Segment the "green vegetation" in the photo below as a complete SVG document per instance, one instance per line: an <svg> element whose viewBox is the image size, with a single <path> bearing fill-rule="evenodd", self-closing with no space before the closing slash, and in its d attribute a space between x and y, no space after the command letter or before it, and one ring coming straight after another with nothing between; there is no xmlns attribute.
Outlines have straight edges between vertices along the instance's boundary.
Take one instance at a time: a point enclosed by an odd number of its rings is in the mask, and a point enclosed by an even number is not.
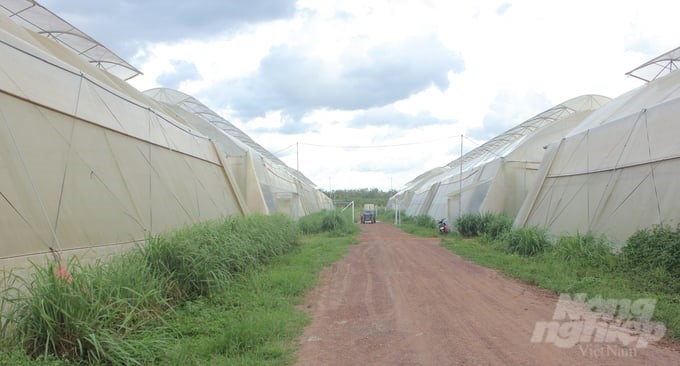
<svg viewBox="0 0 680 366"><path fill-rule="evenodd" d="M654 319L665 324L671 337L680 339L680 265L680 228L672 229L666 226L659 226L650 229L640 230L630 237L621 252L614 251L612 244L603 237L597 237L590 233L551 238L540 228L524 228L506 231L494 239L488 232L481 231L477 237L467 238L455 235L446 238L442 245L464 257L530 283L561 293L587 293L589 297L599 295L604 298L623 299L657 298ZM468 220L482 221L480 217Z"/></svg>
<svg viewBox="0 0 680 366"><path fill-rule="evenodd" d="M632 276L620 267L620 257L614 254L608 254L606 262L595 262L593 257L584 257L577 259L578 255L572 256L573 259L566 261L561 258L567 250L563 249L558 252L557 247L535 256L526 256L515 254L508 254L504 248L498 246L496 242L484 240L483 238L465 238L456 236L443 241L442 245L465 258L535 285L560 293L587 293L589 297L599 295L604 298L627 299L653 298L657 300L654 316L655 321L663 322L668 329L667 335L680 339L680 294L669 287L665 287L658 277L652 276L647 272ZM577 241L573 236L568 241Z"/></svg>
<svg viewBox="0 0 680 366"><path fill-rule="evenodd" d="M25 280L18 276L9 276L10 285L2 293L3 308L2 341L3 349L20 349L29 357L59 357L67 360L121 364L134 364L159 352L169 344L169 337L147 337L154 332L168 334L161 315L171 308L162 290L166 288L167 280L153 277L139 254L127 254L108 263L99 262L93 265L84 265L72 260L66 268L51 264L45 267L35 266L31 280Z"/></svg>
<svg viewBox="0 0 680 366"><path fill-rule="evenodd" d="M191 227L177 231L167 237L159 236L151 239L141 252L154 278L168 279L170 287L166 290L166 294L175 301L191 300L201 296L206 296L218 290L236 275L261 264L276 256L288 251L297 245L300 234L295 222L283 215L265 216L231 217L222 222L209 222L197 224Z"/></svg>
<svg viewBox="0 0 680 366"><path fill-rule="evenodd" d="M221 365L282 365L290 363L294 357L295 342L308 322L308 315L295 307L302 302L303 295L315 285L320 271L326 266L341 258L356 239L349 236L330 238L326 235L306 236L301 245L290 253L277 257L268 265L250 271L229 285L224 291L207 298L202 298L188 303L178 309L168 323L178 334L176 342L155 361L160 365L196 365L200 364Z"/></svg>
<svg viewBox="0 0 680 366"><path fill-rule="evenodd" d="M480 235L483 230L482 216L475 214L464 214L459 217L455 222L458 232L462 235L466 237L470 237Z"/></svg>
<svg viewBox="0 0 680 366"><path fill-rule="evenodd" d="M563 236L558 238L552 253L556 259L576 267L585 268L600 268L606 270L612 270L616 268L617 262L617 256L613 253L611 244L603 236L597 237L590 233L583 235L578 233L573 236Z"/></svg>
<svg viewBox="0 0 680 366"><path fill-rule="evenodd" d="M526 227L508 231L499 238L504 244L508 253L515 253L526 256L534 256L547 250L551 244L548 239L547 232L542 229L534 227Z"/></svg>
<svg viewBox="0 0 680 366"><path fill-rule="evenodd" d="M382 191L376 188L368 189L353 189L326 191L322 190L323 193L332 198L337 208L343 208L351 202L354 202L355 212L354 222L358 222L365 203L366 204L374 204L376 208L377 219L383 221L388 220L389 215L385 211L385 207L390 197L391 197L398 192L396 190Z"/></svg>
<svg viewBox="0 0 680 366"><path fill-rule="evenodd" d="M513 219L505 214L495 215L497 214L483 214L483 224L479 234L485 236L493 240L498 239L512 229Z"/></svg>
<svg viewBox="0 0 680 366"><path fill-rule="evenodd" d="M436 222L434 219L427 215L409 216L402 213L400 217L400 223L399 227L406 232L412 234L424 237L436 237L440 235L437 229ZM391 210L386 210L383 214L383 221L390 222L394 222L395 211Z"/></svg>
<svg viewBox="0 0 680 366"><path fill-rule="evenodd" d="M622 250L621 256L622 268L642 286L646 286L655 291L669 290L680 295L680 225L674 229L667 226L657 226L650 229L639 230L627 240L627 244Z"/></svg>
<svg viewBox="0 0 680 366"><path fill-rule="evenodd" d="M351 211L347 210L343 212L337 211L324 211L314 213L303 217L299 219L299 226L304 234L316 234L324 232L328 233L331 236L342 236L350 234L356 234L360 229L352 222Z"/></svg>
<svg viewBox="0 0 680 366"><path fill-rule="evenodd" d="M351 236L331 237L325 234L301 237L297 222L282 216L230 217L222 222L204 223L163 236L151 238L144 248L101 262L85 265L73 260L63 267L57 265L35 266L32 277L26 279L7 273L5 281L8 285L2 293L2 309L0 365L60 365L90 363L103 364L242 364L246 365L285 364L292 360L296 340L308 320L306 315L294 307L302 301L303 294L314 285L321 269L344 255L349 245L356 240ZM329 224L337 234L336 224Z"/></svg>
<svg viewBox="0 0 680 366"><path fill-rule="evenodd" d="M354 201L357 208L361 209L365 203L372 203L379 207L385 207L389 198L396 194L397 190L382 191L376 188L369 189L363 188L365 189L351 189L327 191L322 190L323 193L330 197L336 202L344 202L348 203Z"/></svg>
<svg viewBox="0 0 680 366"><path fill-rule="evenodd" d="M464 214L455 221L456 228L461 235L468 237L485 235L493 239L498 239L502 235L511 230L512 226L512 220L509 216L502 214L499 215L495 214L487 213L485 214Z"/></svg>
<svg viewBox="0 0 680 366"><path fill-rule="evenodd" d="M436 222L436 221L429 216L422 214L424 215L419 215L412 218L412 220L407 219L407 221L412 221L412 223L416 225L421 227L433 229L437 227Z"/></svg>

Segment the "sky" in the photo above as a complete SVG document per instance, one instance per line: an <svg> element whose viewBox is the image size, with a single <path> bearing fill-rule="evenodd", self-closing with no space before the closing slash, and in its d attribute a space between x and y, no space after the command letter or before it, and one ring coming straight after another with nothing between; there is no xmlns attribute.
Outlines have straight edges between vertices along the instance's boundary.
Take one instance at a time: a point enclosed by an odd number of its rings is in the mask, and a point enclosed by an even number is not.
<svg viewBox="0 0 680 366"><path fill-rule="evenodd" d="M128 82L141 91L158 87L173 88L191 95L237 126L291 167L298 169L323 190L368 188L399 189L425 171L446 164L489 139L566 100L589 93L615 98L643 83L624 74L652 58L679 46L676 25L680 3L671 1L543 0L492 1L424 0L198 0L182 2L125 0L109 2L73 0L38 0L41 4L100 42L143 72Z"/></svg>

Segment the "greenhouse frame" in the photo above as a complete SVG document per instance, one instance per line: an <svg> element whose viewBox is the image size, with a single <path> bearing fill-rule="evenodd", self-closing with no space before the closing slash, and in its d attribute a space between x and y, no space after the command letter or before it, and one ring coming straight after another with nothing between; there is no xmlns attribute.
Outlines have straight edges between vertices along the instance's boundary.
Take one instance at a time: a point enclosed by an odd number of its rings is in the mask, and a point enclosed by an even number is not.
<svg viewBox="0 0 680 366"><path fill-rule="evenodd" d="M591 95L581 96L562 103L495 137L445 166L433 169L412 180L388 202L390 208L402 210L409 216L428 215L436 219L444 217L454 220L462 214L492 213L508 215L513 218L515 228L533 226L544 228L555 235L567 235L588 232L604 236L619 247L637 230L660 225L677 226L680 222L680 193L676 186L680 169L680 134L676 131L680 121L680 75L677 71L680 55L680 47L656 57L626 74L644 80L645 84L613 99Z"/></svg>
<svg viewBox="0 0 680 366"><path fill-rule="evenodd" d="M6 268L27 266L29 261L35 262L72 256L96 258L142 244L147 237L196 223L237 215L282 213L295 217L332 207L332 201L300 173L290 168L227 121L190 96L166 88L141 93L125 81L139 72L93 39L33 1L2 0L0 5L0 131L0 234L3 238L0 265Z"/></svg>

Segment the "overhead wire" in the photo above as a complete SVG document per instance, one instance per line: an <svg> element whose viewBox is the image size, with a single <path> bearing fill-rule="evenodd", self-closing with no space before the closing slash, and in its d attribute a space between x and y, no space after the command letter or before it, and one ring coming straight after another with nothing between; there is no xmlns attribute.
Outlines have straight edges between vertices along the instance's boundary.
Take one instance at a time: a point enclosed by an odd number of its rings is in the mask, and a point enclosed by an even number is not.
<svg viewBox="0 0 680 366"><path fill-rule="evenodd" d="M350 149L367 149L388 148L409 146L429 144L436 142L444 141L455 138L458 138L462 135L456 135L439 139L424 141L393 144L375 145L339 145L323 144L300 142L292 144L273 153L275 155L279 153L289 149L297 145L301 145L315 147L327 148Z"/></svg>

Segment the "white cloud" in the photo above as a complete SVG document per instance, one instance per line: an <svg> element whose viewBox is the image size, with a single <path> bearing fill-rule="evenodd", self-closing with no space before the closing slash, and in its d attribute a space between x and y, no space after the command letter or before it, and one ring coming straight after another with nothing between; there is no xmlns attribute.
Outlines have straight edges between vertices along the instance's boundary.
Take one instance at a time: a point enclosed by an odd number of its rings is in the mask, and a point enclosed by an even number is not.
<svg viewBox="0 0 680 366"><path fill-rule="evenodd" d="M519 121L525 121L534 116L554 106L543 93L528 92L524 95L520 95L506 90L500 90L489 107L489 111L484 117L483 122L481 127L468 129L468 135L472 138L483 140L488 140L516 126Z"/></svg>
<svg viewBox="0 0 680 366"><path fill-rule="evenodd" d="M130 57L136 54L136 48L152 43L170 43L182 40L208 39L217 35L233 32L244 26L277 20L290 18L296 13L295 0L251 0L247 1L235 0L206 0L175 2L170 2L163 0L119 0L114 3L104 3L96 1L62 0L41 0L43 5L65 18L124 57Z"/></svg>
<svg viewBox="0 0 680 366"><path fill-rule="evenodd" d="M118 16L115 24L105 21L93 24L103 14L125 14L137 5L127 2L113 4L92 2L83 7L71 0L45 3L56 12L62 5L66 18L81 21L84 32L92 28L136 56L131 61L146 74L131 81L142 90L171 83L205 103L251 135L254 140L274 152L299 143L300 171L326 189L330 179L336 188L396 188L425 171L455 159L460 148L456 135L482 138L507 129L563 101L586 93L616 97L640 82L623 74L656 55L678 46L674 21L680 5L659 0L636 2L574 0L561 2L533 0L466 2L443 0L371 0L303 0L276 2L279 6L269 9L255 7L231 14L205 14L191 10L187 14L159 5L145 27L123 23L129 18ZM282 159L294 168L298 157L290 148L281 152ZM309 144L329 146L401 145L396 147L352 149L314 146ZM191 6L206 9L221 5L211 1L195 1ZM233 0L223 6L240 5Z"/></svg>

